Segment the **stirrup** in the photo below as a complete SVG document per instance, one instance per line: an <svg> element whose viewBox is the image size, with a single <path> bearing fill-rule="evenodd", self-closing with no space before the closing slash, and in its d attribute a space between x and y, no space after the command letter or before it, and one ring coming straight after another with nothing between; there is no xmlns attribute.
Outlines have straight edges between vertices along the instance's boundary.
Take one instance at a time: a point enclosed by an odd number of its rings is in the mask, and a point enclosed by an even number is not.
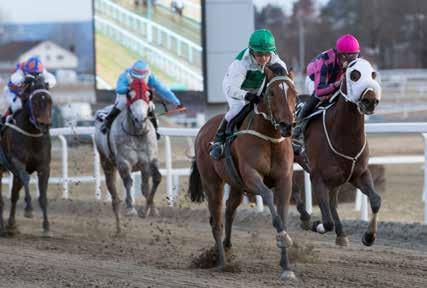
<svg viewBox="0 0 427 288"><path fill-rule="evenodd" d="M209 150L209 155L215 160L219 160L222 158L224 151L224 144L220 142L214 142L216 143L210 142L211 146Z"/></svg>

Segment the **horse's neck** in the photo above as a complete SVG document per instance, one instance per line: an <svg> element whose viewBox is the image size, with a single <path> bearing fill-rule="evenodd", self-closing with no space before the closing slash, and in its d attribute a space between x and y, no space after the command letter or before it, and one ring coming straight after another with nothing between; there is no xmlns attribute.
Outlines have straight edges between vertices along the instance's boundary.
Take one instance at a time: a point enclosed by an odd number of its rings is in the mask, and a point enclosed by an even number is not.
<svg viewBox="0 0 427 288"><path fill-rule="evenodd" d="M365 140L364 123L364 116L358 110L356 105L350 102L345 101L344 97L339 97L337 104L335 106L335 115L329 115L327 125L330 134L330 138L334 141L333 145L342 149L339 151L359 150L363 145Z"/></svg>
<svg viewBox="0 0 427 288"><path fill-rule="evenodd" d="M23 129L28 132L39 132L30 121L30 113L28 109L24 106L19 113L15 116L17 126Z"/></svg>
<svg viewBox="0 0 427 288"><path fill-rule="evenodd" d="M245 122L251 120L249 119L253 119L252 124L249 128L249 129L254 130L266 136L273 138L279 138L281 137L279 129L275 129L269 120L266 120L263 116L259 114L255 114L253 110L251 113ZM243 126L247 123L242 124L242 129L246 129L246 126ZM250 115L253 113L254 113L254 115Z"/></svg>
<svg viewBox="0 0 427 288"><path fill-rule="evenodd" d="M131 119L131 116L127 110L124 110L119 116L117 119L119 123L122 127L122 129L125 129L125 132L128 133L136 135L141 134L140 132L145 130L146 125L145 122L141 129L136 128Z"/></svg>

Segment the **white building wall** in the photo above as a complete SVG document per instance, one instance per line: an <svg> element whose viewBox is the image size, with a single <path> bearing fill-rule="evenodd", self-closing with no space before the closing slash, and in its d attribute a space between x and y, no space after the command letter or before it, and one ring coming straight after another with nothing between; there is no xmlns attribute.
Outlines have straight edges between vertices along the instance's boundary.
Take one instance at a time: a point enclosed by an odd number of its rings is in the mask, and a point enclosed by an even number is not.
<svg viewBox="0 0 427 288"><path fill-rule="evenodd" d="M20 62L27 60L30 57L35 55L39 56L46 68L54 70L61 69L77 69L78 65L78 59L76 55L65 49L50 41L44 41L27 52L22 55L19 59Z"/></svg>

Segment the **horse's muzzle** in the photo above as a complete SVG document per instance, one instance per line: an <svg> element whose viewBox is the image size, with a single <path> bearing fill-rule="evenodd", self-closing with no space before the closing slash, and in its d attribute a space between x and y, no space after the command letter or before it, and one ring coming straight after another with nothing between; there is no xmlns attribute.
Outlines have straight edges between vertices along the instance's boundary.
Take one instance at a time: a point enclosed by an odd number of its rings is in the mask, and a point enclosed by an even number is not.
<svg viewBox="0 0 427 288"><path fill-rule="evenodd" d="M363 114L370 115L374 114L376 106L378 105L379 101L378 99L374 98L364 98L360 101L359 106L360 110Z"/></svg>
<svg viewBox="0 0 427 288"><path fill-rule="evenodd" d="M282 137L289 137L293 134L292 133L293 124L283 123L285 122L280 122L279 125L280 133Z"/></svg>

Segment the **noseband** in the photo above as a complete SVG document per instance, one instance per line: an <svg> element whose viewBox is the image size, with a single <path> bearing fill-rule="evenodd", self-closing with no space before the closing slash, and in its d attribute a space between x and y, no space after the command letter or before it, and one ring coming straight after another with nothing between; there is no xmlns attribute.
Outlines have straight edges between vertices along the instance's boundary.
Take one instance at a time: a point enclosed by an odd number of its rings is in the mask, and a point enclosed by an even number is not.
<svg viewBox="0 0 427 288"><path fill-rule="evenodd" d="M286 76L274 76L266 85L266 90L264 94L265 96L265 100L267 108L267 114L259 111L257 105L255 105L254 110L255 114L260 114L265 119L271 123L275 130L279 129L280 122L276 120L273 114L272 109L270 95L271 94L269 90L271 86L274 82L281 81L286 84L285 81L287 80L291 82L294 86L294 82L290 77ZM286 92L285 91L285 97L287 103L288 101L288 97ZM283 91L281 88L282 94L283 97Z"/></svg>

